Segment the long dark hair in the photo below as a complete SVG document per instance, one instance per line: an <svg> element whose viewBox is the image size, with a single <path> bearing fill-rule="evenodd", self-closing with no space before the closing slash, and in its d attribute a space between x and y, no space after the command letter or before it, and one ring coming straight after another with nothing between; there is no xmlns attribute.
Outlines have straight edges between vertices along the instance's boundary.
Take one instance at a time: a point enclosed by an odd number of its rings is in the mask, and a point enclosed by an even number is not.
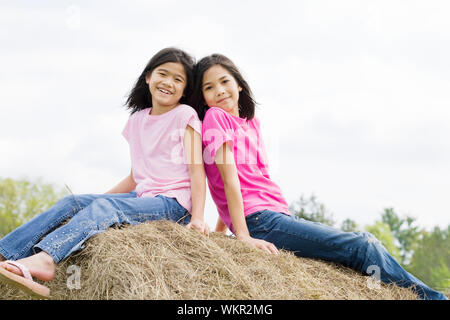
<svg viewBox="0 0 450 320"><path fill-rule="evenodd" d="M180 49L172 47L168 47L161 50L152 57L139 77L129 95L126 101L126 107L131 110L131 114L147 108L152 107L152 99L146 79L147 76L151 74L154 69L163 64L169 62L180 63L183 65L187 78L183 96L180 100L180 103L188 104L192 93L193 79L193 72L195 64L195 59L190 55Z"/></svg>
<svg viewBox="0 0 450 320"><path fill-rule="evenodd" d="M194 90L189 104L197 111L200 120L203 120L205 114L208 108L204 99L202 91L203 74L210 68L215 65L219 65L226 69L234 78L242 89L242 90L239 94L238 105L239 103L239 117L251 120L254 116L256 103L253 97L251 89L234 63L227 57L221 54L213 54L203 58L196 64L194 72Z"/></svg>

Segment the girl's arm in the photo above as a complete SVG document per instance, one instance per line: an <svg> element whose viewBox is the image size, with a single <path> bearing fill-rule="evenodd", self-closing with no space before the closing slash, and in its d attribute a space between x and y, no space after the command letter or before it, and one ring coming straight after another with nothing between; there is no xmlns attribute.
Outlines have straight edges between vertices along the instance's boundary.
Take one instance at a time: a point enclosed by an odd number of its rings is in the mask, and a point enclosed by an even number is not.
<svg viewBox="0 0 450 320"><path fill-rule="evenodd" d="M225 233L223 234L225 234L227 230L227 227L220 217L219 216L216 224L215 232Z"/></svg>
<svg viewBox="0 0 450 320"><path fill-rule="evenodd" d="M200 232L206 235L209 235L209 227L204 221L204 213L206 194L206 177L203 164L202 151L202 142L201 135L188 125L185 132L184 141L185 152L190 174L191 192L192 205L191 220L187 227L189 228L193 227Z"/></svg>
<svg viewBox="0 0 450 320"><path fill-rule="evenodd" d="M243 202L238 174L233 153L226 142L216 151L215 161L223 182L229 211L236 237L252 246L259 248L269 253L273 253L277 254L278 252L277 248L271 243L261 239L251 238L246 222L244 213Z"/></svg>
<svg viewBox="0 0 450 320"><path fill-rule="evenodd" d="M135 190L137 184L134 180L132 175L132 171L129 172L131 173L114 187L108 191L107 190L106 194L119 193L128 193L134 190Z"/></svg>

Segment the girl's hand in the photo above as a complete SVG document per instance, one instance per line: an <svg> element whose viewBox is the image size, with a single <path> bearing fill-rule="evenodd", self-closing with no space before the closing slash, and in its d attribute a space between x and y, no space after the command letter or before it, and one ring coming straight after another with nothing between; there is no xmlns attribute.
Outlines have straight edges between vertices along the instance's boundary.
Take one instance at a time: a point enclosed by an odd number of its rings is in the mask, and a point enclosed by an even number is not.
<svg viewBox="0 0 450 320"><path fill-rule="evenodd" d="M274 244L261 239L259 239L253 238L249 236L246 236L242 237L238 237L238 239L250 245L250 246L258 248L270 254L279 254L278 250Z"/></svg>
<svg viewBox="0 0 450 320"><path fill-rule="evenodd" d="M202 219L198 219L192 218L191 220L186 227L189 229L193 228L203 234L207 236L209 236L209 227Z"/></svg>

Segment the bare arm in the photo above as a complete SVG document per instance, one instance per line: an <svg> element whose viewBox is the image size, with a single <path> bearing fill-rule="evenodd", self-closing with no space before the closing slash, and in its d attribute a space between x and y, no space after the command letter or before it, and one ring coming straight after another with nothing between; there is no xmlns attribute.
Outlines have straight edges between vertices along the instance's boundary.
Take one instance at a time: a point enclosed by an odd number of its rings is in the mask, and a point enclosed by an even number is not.
<svg viewBox="0 0 450 320"><path fill-rule="evenodd" d="M134 180L132 175L132 171L130 171L130 174L126 177L114 187L105 193L106 194L119 193L128 193L136 189L136 183Z"/></svg>
<svg viewBox="0 0 450 320"><path fill-rule="evenodd" d="M215 161L223 182L229 211L236 237L252 246L259 248L269 253L278 253L277 248L271 243L264 240L252 238L250 235L246 222L244 212L243 202L238 174L233 153L226 142L216 151Z"/></svg>
<svg viewBox="0 0 450 320"><path fill-rule="evenodd" d="M191 217L191 221L188 225L189 228L193 227L205 235L209 235L209 228L204 221L204 212L206 196L206 177L203 164L202 151L202 142L201 135L190 126L187 126L184 138L184 143L186 158L188 164L190 177L192 206Z"/></svg>

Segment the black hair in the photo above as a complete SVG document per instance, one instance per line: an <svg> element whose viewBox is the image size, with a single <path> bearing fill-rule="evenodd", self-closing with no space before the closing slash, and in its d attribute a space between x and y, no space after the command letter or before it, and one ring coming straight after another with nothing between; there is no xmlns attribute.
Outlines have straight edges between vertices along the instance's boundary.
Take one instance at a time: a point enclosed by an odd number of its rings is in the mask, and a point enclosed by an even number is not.
<svg viewBox="0 0 450 320"><path fill-rule="evenodd" d="M215 65L219 65L226 69L234 78L242 90L239 94L238 104L239 106L239 117L251 120L254 116L256 103L253 97L251 89L234 63L227 57L221 54L212 54L201 59L196 65L194 71L194 87L192 96L189 104L197 111L200 120L203 120L205 113L209 107L207 106L203 96L202 87L203 75L208 69Z"/></svg>
<svg viewBox="0 0 450 320"><path fill-rule="evenodd" d="M180 49L172 47L165 48L156 53L147 64L130 93L126 101L126 105L127 109L131 109L131 114L147 108L152 107L152 99L146 79L147 76L151 74L154 69L163 64L169 62L180 63L183 65L187 78L183 96L180 100L180 103L188 103L189 100L192 93L193 79L193 73L195 64L195 60L192 56Z"/></svg>

